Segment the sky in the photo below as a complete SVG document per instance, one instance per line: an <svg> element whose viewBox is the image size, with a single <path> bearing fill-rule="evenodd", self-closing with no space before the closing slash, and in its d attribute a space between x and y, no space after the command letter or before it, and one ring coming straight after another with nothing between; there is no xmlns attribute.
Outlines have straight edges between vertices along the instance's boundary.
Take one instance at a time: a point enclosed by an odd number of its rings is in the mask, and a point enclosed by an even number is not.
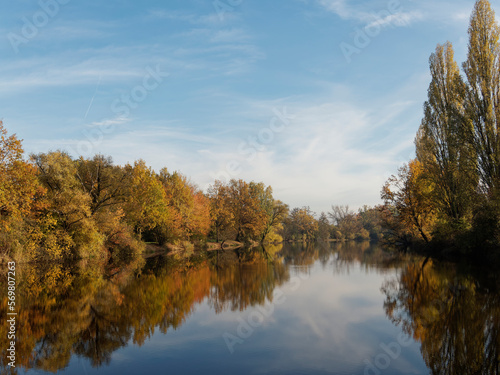
<svg viewBox="0 0 500 375"><path fill-rule="evenodd" d="M163 0L86 0L0 0L2 4L0 15L0 118L7 130L22 139L26 155L63 149L75 157L90 157L98 153L111 156L116 164L123 165L142 158L157 171L166 166L170 171L180 171L205 191L214 180L243 179L271 184L275 197L294 207L308 206L317 213L329 211L332 204L349 204L351 208L380 204L380 190L386 179L414 155L414 137L421 120L430 80L428 59L438 43L453 42L457 62L461 64L466 58L468 23L474 0ZM493 9L500 11L500 0L491 1Z"/></svg>

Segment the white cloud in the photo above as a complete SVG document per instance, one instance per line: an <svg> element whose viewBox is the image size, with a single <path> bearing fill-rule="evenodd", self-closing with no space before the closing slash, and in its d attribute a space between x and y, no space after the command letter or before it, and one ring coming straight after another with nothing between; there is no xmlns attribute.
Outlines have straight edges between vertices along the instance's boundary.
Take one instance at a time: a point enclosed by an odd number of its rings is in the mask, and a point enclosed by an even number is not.
<svg viewBox="0 0 500 375"><path fill-rule="evenodd" d="M329 11L336 14L342 18L347 19L355 18L357 13L356 11L348 6L345 0L319 0L319 4Z"/></svg>
<svg viewBox="0 0 500 375"><path fill-rule="evenodd" d="M215 27L224 25L225 23L237 21L238 17L237 13L233 11L228 11L224 12L224 16L221 18L214 7L213 11L204 15L199 15L184 11L170 11L162 9L152 9L148 11L147 17L153 19L166 19L189 23L195 25L215 26ZM234 10L235 6L231 9Z"/></svg>
<svg viewBox="0 0 500 375"><path fill-rule="evenodd" d="M403 12L387 15L383 17L374 16L374 20L365 27L367 28L371 28L376 26L381 27L385 27L389 26L396 27L407 27L416 21L421 20L423 17L422 13L417 11L410 12Z"/></svg>
<svg viewBox="0 0 500 375"><path fill-rule="evenodd" d="M100 121L96 121L92 122L89 126L94 127L105 127L113 125L121 125L131 121L131 119L124 117L119 116L111 119L104 119Z"/></svg>

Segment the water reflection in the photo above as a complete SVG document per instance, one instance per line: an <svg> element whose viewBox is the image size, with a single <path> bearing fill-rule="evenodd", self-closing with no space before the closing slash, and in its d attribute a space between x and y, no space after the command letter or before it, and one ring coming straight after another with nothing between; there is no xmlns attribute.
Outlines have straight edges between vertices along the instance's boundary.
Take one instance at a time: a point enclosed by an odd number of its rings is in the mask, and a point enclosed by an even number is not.
<svg viewBox="0 0 500 375"><path fill-rule="evenodd" d="M433 374L499 374L500 336L500 308L498 290L496 283L473 276L469 273L460 272L454 267L444 264L435 264L432 260L426 259L412 262L406 265L399 277L386 283L383 288L386 298L384 305L387 315L396 325L400 325L405 332L421 343L421 352L425 362Z"/></svg>
<svg viewBox="0 0 500 375"><path fill-rule="evenodd" d="M86 359L95 368L113 364L113 353L124 347L142 347L156 335L171 335L173 331L186 324L199 306L208 308L217 315L243 311L272 302L275 290L292 285L295 276L313 276L304 289L289 296L289 305L279 315L283 322L272 330L288 331L297 341L283 342L282 346L297 342L296 357L309 351L300 348L300 336L310 332L294 325L292 333L288 322L304 322L316 336L303 337L309 344L315 354L310 365L339 368L348 368L350 373L364 373L364 360L370 360L377 352L379 343L395 335L377 331L384 313L380 302L373 294L385 278L383 286L385 313L390 320L421 344L422 358L434 374L475 374L498 373L500 313L496 279L480 279L449 266L404 256L394 256L369 243L321 243L316 245L303 244L203 253L187 257L158 257L147 259L129 259L126 263L116 261L104 264L84 263L70 265L52 264L41 267L18 266L18 290L17 363L20 368L56 372L69 366L75 356ZM6 373L7 324L0 326L1 371ZM0 307L0 319L7 320L7 299L3 298ZM215 327L219 340L225 328ZM336 275L334 285L327 275ZM370 348L367 340L376 340ZM350 355L350 364L342 363ZM253 342L261 346L257 336ZM4 278L0 287L5 288ZM362 277L373 274L377 277Z"/></svg>
<svg viewBox="0 0 500 375"><path fill-rule="evenodd" d="M182 325L196 305L207 299L217 313L226 309L241 310L271 300L274 288L288 280L288 273L283 263L273 260L280 248L268 248L215 252L179 259L168 257L156 257L145 262L140 260L127 265L81 264L73 266L54 264L43 267L24 267L19 275L18 296L19 316L17 356L18 366L54 372L67 366L72 356L77 355L90 359L92 366L97 367L110 363L111 354L131 341L139 347L158 330L163 334ZM6 370L7 325L0 325L1 367ZM7 299L3 298L0 308L0 319L7 320Z"/></svg>

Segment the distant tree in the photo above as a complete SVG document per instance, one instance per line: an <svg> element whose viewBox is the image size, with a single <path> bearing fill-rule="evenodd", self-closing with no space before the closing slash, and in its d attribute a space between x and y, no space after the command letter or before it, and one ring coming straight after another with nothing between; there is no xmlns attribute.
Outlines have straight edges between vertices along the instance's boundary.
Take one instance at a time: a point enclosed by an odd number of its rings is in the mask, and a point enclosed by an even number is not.
<svg viewBox="0 0 500 375"><path fill-rule="evenodd" d="M259 199L259 196L254 194L255 192L248 183L242 180L234 180L234 179L229 182L228 190L229 200L234 216L234 221L236 232L236 240L241 241L249 239L256 239L264 229L266 224L266 216Z"/></svg>
<svg viewBox="0 0 500 375"><path fill-rule="evenodd" d="M282 202L274 199L271 186L266 187L263 183L250 182L251 195L258 201L263 214L263 223L262 230L258 237L261 243L262 243L268 239L273 238L273 240L279 240L277 233L282 227L282 223L288 214L288 206Z"/></svg>
<svg viewBox="0 0 500 375"><path fill-rule="evenodd" d="M383 236L382 222L379 208L377 207L373 208L365 205L360 208L358 212L357 219L360 223L363 229L367 231L369 239L376 241L381 240ZM363 231L363 235L367 235Z"/></svg>
<svg viewBox="0 0 500 375"><path fill-rule="evenodd" d="M170 231L169 239L176 238L190 239L193 237L201 238L206 236L210 228L210 209L208 199L187 178L178 172L170 173L164 168L160 171L159 178L164 188L169 212L171 216L171 220L167 223L167 226L177 228L175 232ZM164 230L168 233L168 227Z"/></svg>
<svg viewBox="0 0 500 375"><path fill-rule="evenodd" d="M352 215L354 213L350 210L348 205L331 205L332 211L328 214L334 225L338 226Z"/></svg>
<svg viewBox="0 0 500 375"><path fill-rule="evenodd" d="M332 205L332 211L328 214L342 235L344 239L353 240L357 238L362 228L360 223L358 221L355 213L351 210L350 210L348 205Z"/></svg>
<svg viewBox="0 0 500 375"><path fill-rule="evenodd" d="M147 166L143 160L135 161L133 166L129 164L125 165L125 170L128 176L130 176L128 183L127 201L124 207L126 217L128 222L143 239L145 235L150 234L157 237L162 228L166 228L173 223L171 211L168 208L168 203L166 194L161 182L158 178L157 174L151 168ZM156 238L157 242L162 242L162 238Z"/></svg>
<svg viewBox="0 0 500 375"><path fill-rule="evenodd" d="M318 223L309 207L303 207L301 208L295 208L291 211L289 216L285 221L284 230L285 238L290 239L311 240L315 239L318 231Z"/></svg>
<svg viewBox="0 0 500 375"><path fill-rule="evenodd" d="M330 238L331 226L331 225L327 216L326 213L322 212L318 220L318 238L323 240L327 240Z"/></svg>
<svg viewBox="0 0 500 375"><path fill-rule="evenodd" d="M208 190L208 195L210 202L210 213L212 220L212 230L215 236L216 242L227 240L236 236L235 232L234 215L230 205L230 200L228 186L219 180L216 180L213 185L210 186Z"/></svg>

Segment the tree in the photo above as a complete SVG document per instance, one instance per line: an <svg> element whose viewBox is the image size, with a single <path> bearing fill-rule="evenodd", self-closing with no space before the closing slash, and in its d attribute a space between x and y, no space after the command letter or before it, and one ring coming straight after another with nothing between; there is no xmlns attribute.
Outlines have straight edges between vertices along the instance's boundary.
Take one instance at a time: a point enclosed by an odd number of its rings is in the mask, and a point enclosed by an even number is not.
<svg viewBox="0 0 500 375"><path fill-rule="evenodd" d="M458 66L454 60L452 44L448 42L444 45L438 45L435 52L430 56L430 67L432 79L428 91L428 100L424 105L424 117L416 138L416 150L417 158L424 168L424 175L434 187L433 201L444 219L453 224L457 224L469 213L477 182L474 176L476 167L474 151L464 140L470 131L469 122L465 119L464 102L466 87L461 78Z"/></svg>
<svg viewBox="0 0 500 375"><path fill-rule="evenodd" d="M16 249L20 251L23 248L22 239L26 237L26 225L25 221L34 219L34 209L40 197L44 192L42 187L38 184L36 168L30 163L24 161L21 140L18 139L15 134L7 136L7 131L3 126L2 120L0 123L0 250L5 254L11 254Z"/></svg>
<svg viewBox="0 0 500 375"><path fill-rule="evenodd" d="M168 206L171 211L173 219L168 225L173 226L177 229L176 233L170 233L170 237L189 238L193 236L202 237L206 236L210 228L210 211L208 199L184 176L178 172L170 173L164 168L160 171L159 178L165 190Z"/></svg>
<svg viewBox="0 0 500 375"><path fill-rule="evenodd" d="M318 230L318 223L309 207L304 207L300 208L295 208L291 211L289 216L285 221L284 229L283 230L285 238L290 239L300 239L304 241L311 240L315 238Z"/></svg>
<svg viewBox="0 0 500 375"><path fill-rule="evenodd" d="M259 235L259 239L261 243L272 237L277 238L277 231L281 229L283 220L288 214L288 206L282 202L274 199L271 185L267 187L261 182L260 183L250 182L251 195L257 200L264 215L264 223L262 231Z"/></svg>
<svg viewBox="0 0 500 375"><path fill-rule="evenodd" d="M228 191L228 187L220 181L216 180L213 185L210 186L208 190L208 196L210 200L210 213L212 220L212 228L217 242L226 240L230 238L235 226L234 221L234 215L231 209Z"/></svg>
<svg viewBox="0 0 500 375"><path fill-rule="evenodd" d="M125 170L117 166L113 166L112 158L101 155L96 155L91 159L85 159L82 157L77 160L77 170L76 175L81 185L82 189L90 195L91 199L91 213L94 214L104 208L124 203L126 194L125 182L128 176Z"/></svg>
<svg viewBox="0 0 500 375"><path fill-rule="evenodd" d="M422 177L423 168L421 163L417 160L413 160L399 169L397 176L391 176L384 186L381 193L381 197L384 201L385 205L394 207L397 221L401 222L404 227L422 238L426 242L430 242L432 226L434 222L435 212L430 197L432 193L432 187Z"/></svg>
<svg viewBox="0 0 500 375"><path fill-rule="evenodd" d="M319 219L318 220L318 238L325 240L327 240L330 238L331 226L329 220L327 216L324 212L322 212Z"/></svg>
<svg viewBox="0 0 500 375"><path fill-rule="evenodd" d="M273 200L272 211L267 213L267 220L265 228L261 236L261 242L268 240L271 242L282 242L282 237L278 233L283 227L284 220L286 219L289 213L289 209L288 205L279 200Z"/></svg>
<svg viewBox="0 0 500 375"><path fill-rule="evenodd" d="M332 220L334 225L338 226L350 216L353 214L350 210L348 205L333 205L331 206L332 210L329 214L329 216Z"/></svg>
<svg viewBox="0 0 500 375"><path fill-rule="evenodd" d="M377 241L382 239L382 220L379 207L373 208L365 205L358 210L357 221L361 224L362 228L368 232L369 239Z"/></svg>
<svg viewBox="0 0 500 375"><path fill-rule="evenodd" d="M250 183L249 185L246 181L232 179L228 184L224 184L218 180L209 190L209 195L211 199L211 207L212 217L214 221L214 229L217 239L228 239L232 238L238 241L244 241L252 239L257 239L263 232L266 225L266 214L263 207L267 202L265 197L268 193L262 184Z"/></svg>
<svg viewBox="0 0 500 375"><path fill-rule="evenodd" d="M360 224L357 220L356 214L350 210L348 205L332 205L332 211L328 214L340 232L342 236L346 239L353 240L357 238L362 228Z"/></svg>
<svg viewBox="0 0 500 375"><path fill-rule="evenodd" d="M462 65L468 82L466 94L466 105L467 117L472 125L469 140L478 158L478 169L481 185L484 191L489 194L497 194L500 182L500 136L499 132L500 110L499 96L500 92L500 47L499 42L500 30L496 22L494 12L487 0L477 0L470 20L468 53L466 62Z"/></svg>
<svg viewBox="0 0 500 375"><path fill-rule="evenodd" d="M43 250L39 255L51 258L68 257L86 257L95 255L102 256L104 237L100 232L95 222L91 217L91 198L82 188L80 182L77 178L76 165L67 153L60 151L41 153L31 157L37 167L39 180L46 190L44 207L38 219L37 227L31 232L31 236L39 248Z"/></svg>
<svg viewBox="0 0 500 375"><path fill-rule="evenodd" d="M256 239L263 230L265 226L265 212L261 206L260 197L256 194L256 189L249 184L242 180L236 180L232 179L229 183L228 190L229 200L234 216L235 221L234 221L236 232L236 240L239 241L250 239Z"/></svg>
<svg viewBox="0 0 500 375"><path fill-rule="evenodd" d="M135 161L134 166L128 165L125 166L125 170L130 177L127 195L127 201L125 205L125 213L128 222L141 237L150 234L154 237L157 236L159 230L166 227L171 217L167 204L167 199L165 191L155 172L149 166L148 168L143 160Z"/></svg>

